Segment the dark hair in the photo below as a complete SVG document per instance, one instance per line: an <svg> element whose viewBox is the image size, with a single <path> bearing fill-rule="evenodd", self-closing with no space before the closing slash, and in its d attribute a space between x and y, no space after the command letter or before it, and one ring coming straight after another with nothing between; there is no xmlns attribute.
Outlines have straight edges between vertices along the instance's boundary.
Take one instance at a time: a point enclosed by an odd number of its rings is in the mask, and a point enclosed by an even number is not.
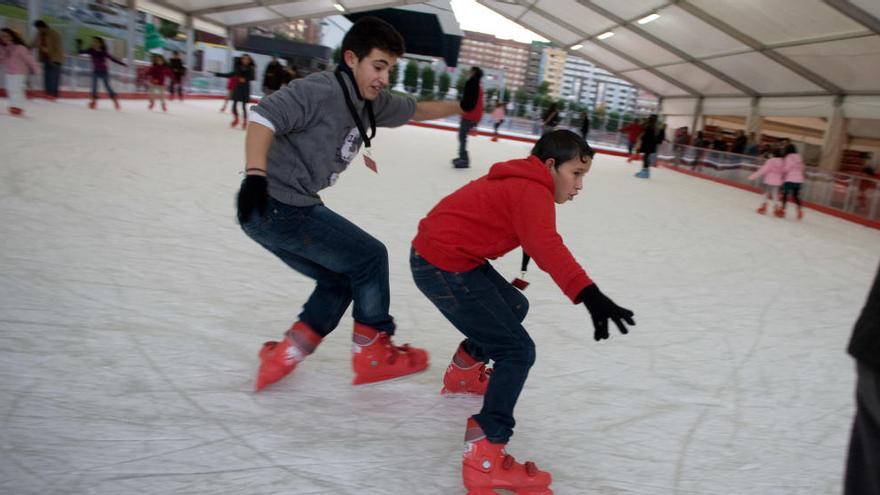
<svg viewBox="0 0 880 495"><path fill-rule="evenodd" d="M791 143L790 143L785 146L784 150L784 154L786 155L791 154L796 154L798 151L795 145Z"/></svg>
<svg viewBox="0 0 880 495"><path fill-rule="evenodd" d="M483 77L484 74L481 68L477 66L473 66L469 69L474 73L472 77L476 77L478 81L479 80Z"/></svg>
<svg viewBox="0 0 880 495"><path fill-rule="evenodd" d="M93 36L93 39L99 42L100 47L100 51L107 52L107 49L106 44L102 38L98 36Z"/></svg>
<svg viewBox="0 0 880 495"><path fill-rule="evenodd" d="M27 46L23 40L17 32L9 28L3 28L2 31L8 33L12 39L14 44Z"/></svg>
<svg viewBox="0 0 880 495"><path fill-rule="evenodd" d="M772 155L774 157L784 157L785 155L784 148L780 147L777 147L773 150Z"/></svg>
<svg viewBox="0 0 880 495"><path fill-rule="evenodd" d="M34 27L41 28L46 28L49 26L42 20L38 20L33 23Z"/></svg>
<svg viewBox="0 0 880 495"><path fill-rule="evenodd" d="M369 16L358 19L345 35L341 45L341 52L344 56L345 51L352 51L359 59L363 59L371 53L374 48L381 50L397 57L403 56L405 50L403 37L392 25L378 18Z"/></svg>
<svg viewBox="0 0 880 495"><path fill-rule="evenodd" d="M569 130L555 130L544 135L539 139L531 151L531 154L537 156L541 161L545 161L550 158L554 159L555 163L554 167L557 168L563 163L578 157L583 163L594 156L594 151L586 141L580 136Z"/></svg>

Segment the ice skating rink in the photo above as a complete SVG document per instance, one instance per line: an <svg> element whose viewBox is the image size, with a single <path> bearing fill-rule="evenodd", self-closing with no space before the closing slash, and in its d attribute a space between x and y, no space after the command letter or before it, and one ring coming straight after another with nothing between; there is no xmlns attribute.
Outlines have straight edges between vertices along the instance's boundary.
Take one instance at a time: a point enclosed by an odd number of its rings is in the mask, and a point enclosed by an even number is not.
<svg viewBox="0 0 880 495"><path fill-rule="evenodd" d="M379 130L374 146L380 174L370 173L359 158L323 196L327 205L386 242L391 264L392 311L400 327L395 341L427 347L432 359L429 371L408 379L354 388L350 383L350 316L294 374L258 395L252 392L260 344L278 337L292 322L313 285L247 238L235 223L234 198L242 169L244 131L228 129L229 114L218 114L219 101L173 102L168 113L146 111L146 102L123 101L123 112L87 110L85 100L31 101L27 119L0 116L0 494L83 494L461 494L460 457L466 416L479 409L479 400L440 398L441 377L460 336L414 286L408 268L408 247L419 219L444 195L484 173L493 162L527 155L528 144L471 138L472 169L456 171L448 165L457 148L456 133L410 126ZM637 314L632 333L595 344L586 309L570 304L548 277L533 266L527 292L532 307L525 323L537 344L538 358L516 409L518 426L507 451L551 471L556 495L839 494L853 410L854 368L844 350L880 258L880 232L808 210L803 222L756 215L757 195L661 169L648 181L632 178L637 166L599 154L579 197L558 209L558 227L569 247L607 294ZM494 263L508 277L518 274L519 250Z"/></svg>

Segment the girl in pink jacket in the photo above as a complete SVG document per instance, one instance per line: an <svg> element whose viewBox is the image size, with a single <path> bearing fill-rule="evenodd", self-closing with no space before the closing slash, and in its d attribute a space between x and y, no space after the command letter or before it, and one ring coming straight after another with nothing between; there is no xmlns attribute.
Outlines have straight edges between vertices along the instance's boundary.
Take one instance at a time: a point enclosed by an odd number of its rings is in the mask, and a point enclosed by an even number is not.
<svg viewBox="0 0 880 495"><path fill-rule="evenodd" d="M766 196L761 206L757 209L757 213L762 214L766 213L768 200L772 200L774 205L774 214L781 217L783 215L781 207L779 203L779 188L783 185L784 169L783 151L780 149L776 149L771 157L755 172L749 176L749 181L763 176L764 193Z"/></svg>
<svg viewBox="0 0 880 495"><path fill-rule="evenodd" d="M802 219L803 215L801 202L799 198L799 193L801 185L804 181L804 174L805 166L801 157L798 153L796 148L792 143L785 148L784 165L783 169L784 173L781 212L780 216L784 216L787 200L789 193L792 195L797 207L797 216L798 220Z"/></svg>
<svg viewBox="0 0 880 495"><path fill-rule="evenodd" d="M16 116L22 116L24 112L23 107L25 101L24 88L25 80L28 73L39 74L39 68L21 37L13 29L5 28L0 33L0 61L3 65L5 74L5 87L9 101L9 112Z"/></svg>

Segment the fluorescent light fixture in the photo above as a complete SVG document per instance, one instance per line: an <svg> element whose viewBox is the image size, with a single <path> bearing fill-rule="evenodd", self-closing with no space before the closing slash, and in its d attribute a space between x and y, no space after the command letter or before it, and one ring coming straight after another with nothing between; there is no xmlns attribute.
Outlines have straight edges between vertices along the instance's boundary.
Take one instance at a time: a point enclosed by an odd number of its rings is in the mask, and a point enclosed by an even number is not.
<svg viewBox="0 0 880 495"><path fill-rule="evenodd" d="M659 18L661 16L657 13L653 13L649 15L638 20L637 23L641 25L646 24L655 20Z"/></svg>
<svg viewBox="0 0 880 495"><path fill-rule="evenodd" d="M611 37L615 35L614 34L612 31L609 31L604 33L603 33L596 37L598 38L596 39L603 40Z"/></svg>
<svg viewBox="0 0 880 495"><path fill-rule="evenodd" d="M334 2L333 7L340 12L345 12L345 8L339 3L335 3Z"/></svg>
<svg viewBox="0 0 880 495"><path fill-rule="evenodd" d="M579 50L584 47L583 46L582 44L575 44L570 47L571 50Z"/></svg>

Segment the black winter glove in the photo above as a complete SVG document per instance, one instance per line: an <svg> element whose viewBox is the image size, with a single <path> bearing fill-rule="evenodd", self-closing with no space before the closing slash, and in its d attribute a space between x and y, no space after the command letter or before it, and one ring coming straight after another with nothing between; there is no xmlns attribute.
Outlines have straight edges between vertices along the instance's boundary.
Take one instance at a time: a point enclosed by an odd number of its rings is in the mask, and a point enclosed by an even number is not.
<svg viewBox="0 0 880 495"><path fill-rule="evenodd" d="M477 77L473 76L468 79L465 85L462 97L460 101L460 106L463 111L468 112L472 110L477 106L477 102L479 95L479 89L480 79Z"/></svg>
<svg viewBox="0 0 880 495"><path fill-rule="evenodd" d="M578 296L590 313L594 327L594 340L599 341L609 338L608 325L608 320L611 319L622 334L627 334L628 330L622 322L625 322L630 325L636 325L633 319L634 313L628 309L618 306L609 298L601 292L595 283L588 286L581 291Z"/></svg>
<svg viewBox="0 0 880 495"><path fill-rule="evenodd" d="M261 175L247 175L243 180L237 198L237 205L238 219L240 224L246 223L250 218L255 209L261 218L266 212L268 200L268 186L266 177Z"/></svg>

